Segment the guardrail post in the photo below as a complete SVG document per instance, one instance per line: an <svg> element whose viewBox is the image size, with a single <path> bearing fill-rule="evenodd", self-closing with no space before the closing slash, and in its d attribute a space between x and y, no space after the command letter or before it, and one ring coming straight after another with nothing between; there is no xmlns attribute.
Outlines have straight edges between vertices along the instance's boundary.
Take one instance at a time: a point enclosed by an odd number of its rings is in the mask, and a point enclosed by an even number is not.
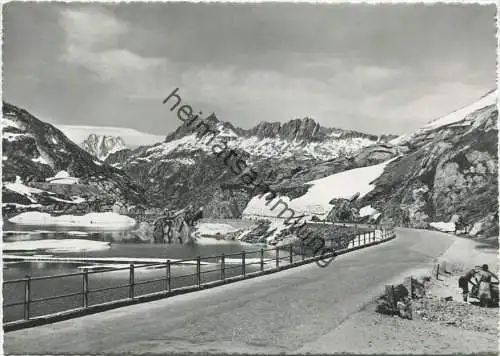
<svg viewBox="0 0 500 356"><path fill-rule="evenodd" d="M363 245L367 244L366 243L366 232L363 232Z"/></svg>
<svg viewBox="0 0 500 356"><path fill-rule="evenodd" d="M290 244L289 247L289 263L292 264L293 264L293 244Z"/></svg>
<svg viewBox="0 0 500 356"><path fill-rule="evenodd" d="M279 248L277 245L275 249L276 254L275 259L276 257L276 268L280 269L279 268Z"/></svg>
<svg viewBox="0 0 500 356"><path fill-rule="evenodd" d="M24 307L24 318L25 320L29 320L30 316L30 312L31 294L31 278L30 276L26 276L25 284L25 288Z"/></svg>
<svg viewBox="0 0 500 356"><path fill-rule="evenodd" d="M134 265L132 264L130 264L129 277L129 298L132 299L134 298L134 287L135 283L134 270Z"/></svg>
<svg viewBox="0 0 500 356"><path fill-rule="evenodd" d="M223 252L221 255L220 278L223 282L225 279L225 256Z"/></svg>
<svg viewBox="0 0 500 356"><path fill-rule="evenodd" d="M197 286L200 287L201 285L201 257L199 256L197 256L197 261L196 266L197 270L196 274L197 280Z"/></svg>
<svg viewBox="0 0 500 356"><path fill-rule="evenodd" d="M171 262L169 258L166 262L166 291L169 292L171 291Z"/></svg>
<svg viewBox="0 0 500 356"><path fill-rule="evenodd" d="M265 249L261 248L260 253L260 270L263 271L264 269L264 250Z"/></svg>
<svg viewBox="0 0 500 356"><path fill-rule="evenodd" d="M244 278L246 274L245 265L245 251L242 251L241 256L242 262L241 260L242 264L242 275Z"/></svg>
<svg viewBox="0 0 500 356"><path fill-rule="evenodd" d="M89 291L88 284L89 286L88 277L88 270L86 267L83 272L82 289L82 294L83 298L82 302L83 304L83 308L88 308L88 289Z"/></svg>
<svg viewBox="0 0 500 356"><path fill-rule="evenodd" d="M304 261L305 257L305 253L304 242L305 241L301 240L301 260Z"/></svg>

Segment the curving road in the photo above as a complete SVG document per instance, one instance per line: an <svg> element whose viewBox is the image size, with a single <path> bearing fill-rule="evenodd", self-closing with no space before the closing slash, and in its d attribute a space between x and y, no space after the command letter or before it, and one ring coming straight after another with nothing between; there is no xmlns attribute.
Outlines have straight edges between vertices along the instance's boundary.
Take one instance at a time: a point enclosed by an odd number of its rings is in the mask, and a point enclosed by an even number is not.
<svg viewBox="0 0 500 356"><path fill-rule="evenodd" d="M257 278L203 291L123 308L38 327L11 332L4 334L4 349L7 354L51 354L154 353L181 352L272 353L295 352L307 345L308 351L314 352L314 341L333 330L345 320L349 314L357 311L383 292L383 285L391 281L397 282L413 270L431 267L436 258L445 252L455 239L452 235L422 230L396 229L397 238L389 242L340 256L326 268L319 268L316 263Z"/></svg>

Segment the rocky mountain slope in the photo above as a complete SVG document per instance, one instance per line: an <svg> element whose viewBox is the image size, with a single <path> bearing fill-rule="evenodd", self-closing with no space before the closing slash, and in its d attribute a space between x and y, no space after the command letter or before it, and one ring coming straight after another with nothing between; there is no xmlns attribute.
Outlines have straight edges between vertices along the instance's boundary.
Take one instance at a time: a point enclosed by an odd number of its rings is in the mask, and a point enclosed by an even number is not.
<svg viewBox="0 0 500 356"><path fill-rule="evenodd" d="M280 182L309 167L339 157L349 157L365 147L390 140L391 136L380 137L346 130L324 128L310 118L292 120L284 124L263 122L251 129L247 130L235 127L229 123L220 121L213 116L206 120L211 130L217 130L217 135L211 143L210 136L203 137L203 131L183 125L169 135L163 143L128 151L123 151L110 155L105 161L116 167L123 169L141 185L145 188L154 205L158 206L177 207L189 203L208 207L206 210L210 217L240 217L252 194L249 188L238 179L236 175L224 161L224 157L218 157L212 150L216 143L225 142L229 150L237 151L249 166L270 182Z"/></svg>
<svg viewBox="0 0 500 356"><path fill-rule="evenodd" d="M427 227L430 222L450 221L455 214L462 216L467 224L474 226L474 233L498 233L498 115L498 110L496 105L497 91L489 93L475 103L431 123L412 134L398 138L392 142L408 152L388 166L382 175L374 181L375 188L360 203L371 203L385 210L398 224L405 223L415 227Z"/></svg>
<svg viewBox="0 0 500 356"><path fill-rule="evenodd" d="M94 156L103 161L111 154L122 150L127 148L122 138L118 136L110 136L104 135L90 134L86 140L84 140L81 146L82 148Z"/></svg>
<svg viewBox="0 0 500 356"><path fill-rule="evenodd" d="M384 219L391 219L398 225L424 228L433 222L448 222L460 215L472 229L472 234L498 234L498 158L497 154L498 138L498 110L496 105L497 91L489 93L474 103L430 123L410 134L403 135L386 143L374 145L362 149L350 157L344 157L313 165L272 186L289 206L298 211L312 215L316 214L331 217L328 211L335 204L339 206L345 203L358 210L364 207L382 212ZM265 198L254 197L243 211L248 215L275 216L280 210L272 211L267 207Z"/></svg>
<svg viewBox="0 0 500 356"><path fill-rule="evenodd" d="M124 173L98 160L71 141L57 128L41 121L26 111L8 103L3 102L2 132L3 144L2 171L3 212L8 214L24 210L38 210L54 212L63 211L106 211L111 209L113 205L131 206L145 203L143 191Z"/></svg>

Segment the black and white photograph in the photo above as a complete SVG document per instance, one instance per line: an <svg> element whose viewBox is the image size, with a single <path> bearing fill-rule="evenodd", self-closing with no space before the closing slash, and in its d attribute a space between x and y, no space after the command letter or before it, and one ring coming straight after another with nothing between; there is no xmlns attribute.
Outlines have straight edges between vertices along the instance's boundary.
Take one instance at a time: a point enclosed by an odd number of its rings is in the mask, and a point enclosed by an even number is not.
<svg viewBox="0 0 500 356"><path fill-rule="evenodd" d="M173 1L99 2L11 1L2 3L2 294L3 352L7 355L162 355L487 354L496 355L499 349L498 206L497 10L496 3L256 2L179 2Z"/></svg>

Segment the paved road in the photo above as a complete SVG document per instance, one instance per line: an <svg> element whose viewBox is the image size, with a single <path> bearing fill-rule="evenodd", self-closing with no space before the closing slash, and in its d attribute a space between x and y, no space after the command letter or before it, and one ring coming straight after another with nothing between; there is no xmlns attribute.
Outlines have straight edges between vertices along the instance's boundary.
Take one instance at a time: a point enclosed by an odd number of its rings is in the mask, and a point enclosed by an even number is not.
<svg viewBox="0 0 500 356"><path fill-rule="evenodd" d="M123 308L43 326L6 333L4 340L5 352L17 354L66 354L139 353L192 352L196 351L215 352L275 353L293 352L308 344L308 349L314 351L314 341L337 327L350 314L358 310L382 292L384 283L401 278L410 270L431 266L436 257L444 253L454 240L452 236L440 233L420 230L398 229L396 239L386 243L340 256L326 268L320 268L315 264L303 266L282 272L208 290Z"/></svg>

